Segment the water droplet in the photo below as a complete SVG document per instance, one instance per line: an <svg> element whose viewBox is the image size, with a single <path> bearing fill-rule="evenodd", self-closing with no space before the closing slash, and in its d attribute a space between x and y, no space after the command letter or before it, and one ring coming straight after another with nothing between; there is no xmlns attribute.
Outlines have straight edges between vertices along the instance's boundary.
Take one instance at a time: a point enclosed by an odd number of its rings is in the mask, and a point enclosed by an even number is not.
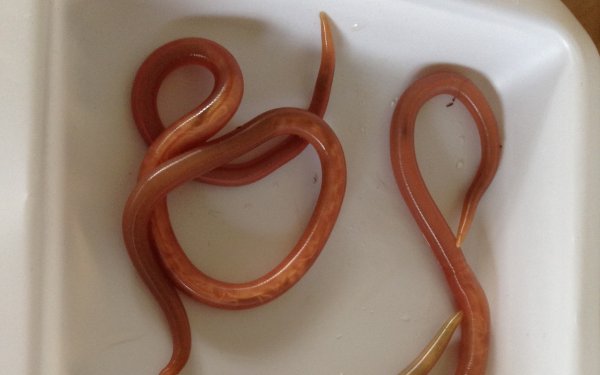
<svg viewBox="0 0 600 375"><path fill-rule="evenodd" d="M462 134L459 138L460 142L461 145L465 145L466 141L466 137L463 135Z"/></svg>
<svg viewBox="0 0 600 375"><path fill-rule="evenodd" d="M464 166L464 162L461 158L461 160L457 161L456 166L457 169L462 169Z"/></svg>
<svg viewBox="0 0 600 375"><path fill-rule="evenodd" d="M408 322L412 319L407 315L402 315L401 318L401 320L405 322Z"/></svg>
<svg viewBox="0 0 600 375"><path fill-rule="evenodd" d="M362 135L366 134L366 129L365 127L361 127L360 130L361 134L364 134Z"/></svg>
<svg viewBox="0 0 600 375"><path fill-rule="evenodd" d="M360 25L358 23L354 23L351 27L351 30L354 31L358 31L360 29Z"/></svg>
<svg viewBox="0 0 600 375"><path fill-rule="evenodd" d="M394 98L390 103L390 107L393 108L395 107L398 101L398 97Z"/></svg>
<svg viewBox="0 0 600 375"><path fill-rule="evenodd" d="M336 339L339 340L344 336L340 334L341 335L336 335Z"/></svg>

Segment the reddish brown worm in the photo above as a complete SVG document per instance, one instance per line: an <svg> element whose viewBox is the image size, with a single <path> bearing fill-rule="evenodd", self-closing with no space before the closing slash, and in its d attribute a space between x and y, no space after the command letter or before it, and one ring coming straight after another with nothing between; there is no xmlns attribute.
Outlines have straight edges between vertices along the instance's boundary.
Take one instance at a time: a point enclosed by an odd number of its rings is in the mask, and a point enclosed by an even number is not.
<svg viewBox="0 0 600 375"><path fill-rule="evenodd" d="M322 119L329 99L335 62L330 27L326 16L321 13L322 49L321 64L309 110L282 108L266 112L233 131L217 139L208 140L227 124L239 106L243 89L241 72L233 57L217 43L205 39L190 38L168 43L151 54L141 66L135 79L132 94L132 108L136 125L149 147L139 172L138 183L128 199L123 216L123 235L129 255L136 269L164 312L172 335L173 349L171 360L160 374L167 375L178 374L187 361L192 346L188 318L177 291L177 287L196 299L212 306L233 309L249 308L268 302L285 292L303 276L314 262L325 244L337 218L345 192L346 170L342 149L334 133ZM230 186L246 184L264 177L299 154L310 143L316 150L322 165L322 187L312 216L302 236L286 258L271 271L256 280L243 283L229 283L214 279L204 274L191 263L181 248L170 224L165 195L178 186L195 178L206 183ZM208 98L196 108L167 128L161 123L156 105L157 94L163 81L169 73L181 66L195 64L206 67L215 77L214 87ZM286 137L284 141L255 158L243 163L233 164L235 160L269 140L281 136Z"/></svg>
<svg viewBox="0 0 600 375"><path fill-rule="evenodd" d="M172 279L184 291L194 299L216 307L232 309L249 308L264 303L278 295L273 295L269 298L262 294L261 280L255 280L253 289L256 297L248 299L227 298L229 289L235 288L235 286L213 280L196 268L191 262L179 244L170 224L166 202L164 200L157 205L152 223L152 232L164 265ZM224 185L236 185L249 183L265 176L291 159L304 149L306 142L298 137L289 137L285 141L261 156L242 164L231 164L216 171L208 182ZM324 114L329 98L335 65L333 44L329 24L327 18L323 12L321 16L322 46L322 59L309 110L320 116ZM155 157L153 148L154 144L162 144L162 138L168 131L162 133L155 143L151 145L143 164L143 168L149 165L155 167L161 162L169 159L170 150L164 149L157 152L159 156L162 152L163 157ZM221 107L215 107L223 114L229 107L226 101ZM220 141L235 134L235 130L219 139ZM211 119L206 120L210 127ZM250 288L249 284L244 288Z"/></svg>
<svg viewBox="0 0 600 375"><path fill-rule="evenodd" d="M138 272L159 303L168 320L173 340L173 352L171 361L161 374L177 374L188 359L191 344L188 319L176 289L157 258L149 226L155 207L173 189L188 181L205 174L243 155L271 139L282 135L294 135L302 138L314 147L321 161L322 169L322 187L314 210L306 229L289 255L271 271L258 279L247 283L234 284L217 281L206 276L200 280L188 280L206 294L205 298L217 306L238 307L250 307L269 301L286 291L304 275L316 259L328 238L340 210L345 190L346 172L344 156L340 143L331 129L320 117L304 110L288 108L283 108L270 111L252 120L233 136L218 142L203 145L163 163L138 183L127 202L123 220L124 239L131 259ZM190 276L184 265L180 273L184 279Z"/></svg>
<svg viewBox="0 0 600 375"><path fill-rule="evenodd" d="M205 142L223 128L233 116L239 107L243 93L243 79L241 71L235 59L225 48L210 40L199 38L187 38L170 42L154 51L141 65L136 75L132 89L131 104L134 121L142 137L150 147L140 172L141 176L165 160L199 145ZM165 131L165 127L160 118L157 106L157 96L162 83L168 74L185 65L196 65L203 66L211 72L215 80L213 89L209 96L198 106L178 120ZM290 137L285 141L253 159L240 163L222 166L198 178L201 182L227 186L244 185L258 180L272 172L299 154L306 146L306 142L298 137ZM323 118L329 101L335 66L335 52L330 23L326 13L320 13L322 49L321 61L311 101L308 110Z"/></svg>
<svg viewBox="0 0 600 375"><path fill-rule="evenodd" d="M494 177L498 167L501 149L500 137L494 115L485 97L472 82L460 74L449 72L440 72L429 75L414 82L404 93L399 101L392 118L390 131L391 161L396 180L402 195L413 217L441 266L457 307L462 314L460 350L459 362L455 374L460 375L476 375L485 373L489 346L490 324L488 302L483 290L465 259L459 246L469 229L479 202ZM430 194L421 175L416 158L414 138L415 122L420 109L430 98L443 94L448 94L461 101L470 113L478 129L481 145L481 160L475 177L469 188L465 198L458 230L455 236Z"/></svg>

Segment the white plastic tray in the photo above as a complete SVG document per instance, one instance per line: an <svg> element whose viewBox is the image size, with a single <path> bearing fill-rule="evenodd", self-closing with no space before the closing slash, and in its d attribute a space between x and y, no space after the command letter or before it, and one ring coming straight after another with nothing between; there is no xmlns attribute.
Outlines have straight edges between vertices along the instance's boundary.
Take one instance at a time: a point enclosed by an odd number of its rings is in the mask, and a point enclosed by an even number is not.
<svg viewBox="0 0 600 375"><path fill-rule="evenodd" d="M440 0L412 1L230 1L28 1L0 5L3 134L1 138L3 258L0 274L2 296L0 366L14 374L156 374L170 355L170 338L161 314L130 264L120 236L121 213L144 150L129 113L129 92L136 68L151 51L166 42L182 36L202 36L221 43L237 57L245 76L246 94L232 127L269 108L307 105L319 61L320 45L318 11L327 11L335 25L337 68L327 119L342 141L348 161L348 188L341 216L326 248L306 277L285 295L264 307L238 312L216 310L185 299L193 330L193 352L184 374L395 374L411 360L453 310L451 300L438 266L405 207L392 176L388 152L388 129L394 101L417 75L440 66L464 71L485 91L502 125L504 152L499 172L485 198L463 249L488 294L492 313L493 333L489 374L600 374L599 248L600 206L596 198L599 188L600 62L591 41L560 2ZM197 265L216 277L238 281L256 277L274 265L289 250L309 216L318 189L319 167L313 151L306 151L287 166L253 186L229 189L190 184L171 195L170 202L178 235ZM462 195L478 162L478 145L473 124L461 106L445 107L449 98L439 97L426 106L418 123L419 159L428 184L446 216L456 223ZM175 73L162 100L165 118L172 119L195 103L193 83L207 82L206 75L193 68ZM457 352L454 342L434 374L451 374Z"/></svg>

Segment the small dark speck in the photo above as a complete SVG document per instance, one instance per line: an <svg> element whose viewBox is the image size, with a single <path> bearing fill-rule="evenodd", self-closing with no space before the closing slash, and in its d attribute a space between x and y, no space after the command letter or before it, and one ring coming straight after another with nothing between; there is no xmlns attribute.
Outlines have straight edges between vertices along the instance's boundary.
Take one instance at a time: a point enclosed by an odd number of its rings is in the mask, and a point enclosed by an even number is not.
<svg viewBox="0 0 600 375"><path fill-rule="evenodd" d="M450 102L447 104L446 105L447 108L453 106L455 102L456 98L457 97L453 97L451 101L452 102Z"/></svg>
<svg viewBox="0 0 600 375"><path fill-rule="evenodd" d="M313 177L313 184L316 184L318 180L318 175L315 173Z"/></svg>

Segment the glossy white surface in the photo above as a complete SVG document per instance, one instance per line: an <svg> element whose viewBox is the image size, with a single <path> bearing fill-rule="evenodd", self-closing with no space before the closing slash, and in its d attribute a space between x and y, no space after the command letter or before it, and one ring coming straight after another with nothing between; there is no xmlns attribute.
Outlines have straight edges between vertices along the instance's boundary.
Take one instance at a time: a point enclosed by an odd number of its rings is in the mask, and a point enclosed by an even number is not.
<svg viewBox="0 0 600 375"><path fill-rule="evenodd" d="M4 128L0 143L4 203L0 212L4 243L0 279L5 308L0 311L4 329L0 343L0 364L15 374L156 374L170 355L170 338L159 309L132 269L121 240L120 215L144 151L129 112L129 90L137 67L151 51L166 42L183 36L201 36L220 42L236 56L245 76L246 94L232 127L277 106L307 106L321 52L317 12L325 10L334 22L338 65L327 119L342 141L348 160L348 189L340 219L324 252L304 279L280 299L251 311L219 311L185 299L193 329L193 353L184 374L395 374L411 361L453 309L438 266L404 206L390 168L387 136L394 102L411 81L424 72L442 67L460 70L472 78L489 98L503 128L504 154L497 177L485 198L463 250L487 292L493 317L493 340L488 374L599 374L599 283L600 205L595 197L600 185L600 160L595 150L599 142L600 60L594 46L561 3L542 1L314 1L240 1L92 1L58 0L51 3L27 1L0 6L0 67L4 85L0 107ZM262 274L286 254L304 226L319 188L319 165L312 150L255 185L229 189L189 184L169 197L178 236L199 267L214 276L239 282ZM418 156L429 187L453 225L457 220L462 196L478 162L476 129L460 104L447 108L448 97L432 99L418 119ZM164 118L172 120L197 101L188 97L206 92L191 85L210 81L197 69L182 69L171 78L161 100ZM457 353L454 343L434 373L450 374Z"/></svg>

